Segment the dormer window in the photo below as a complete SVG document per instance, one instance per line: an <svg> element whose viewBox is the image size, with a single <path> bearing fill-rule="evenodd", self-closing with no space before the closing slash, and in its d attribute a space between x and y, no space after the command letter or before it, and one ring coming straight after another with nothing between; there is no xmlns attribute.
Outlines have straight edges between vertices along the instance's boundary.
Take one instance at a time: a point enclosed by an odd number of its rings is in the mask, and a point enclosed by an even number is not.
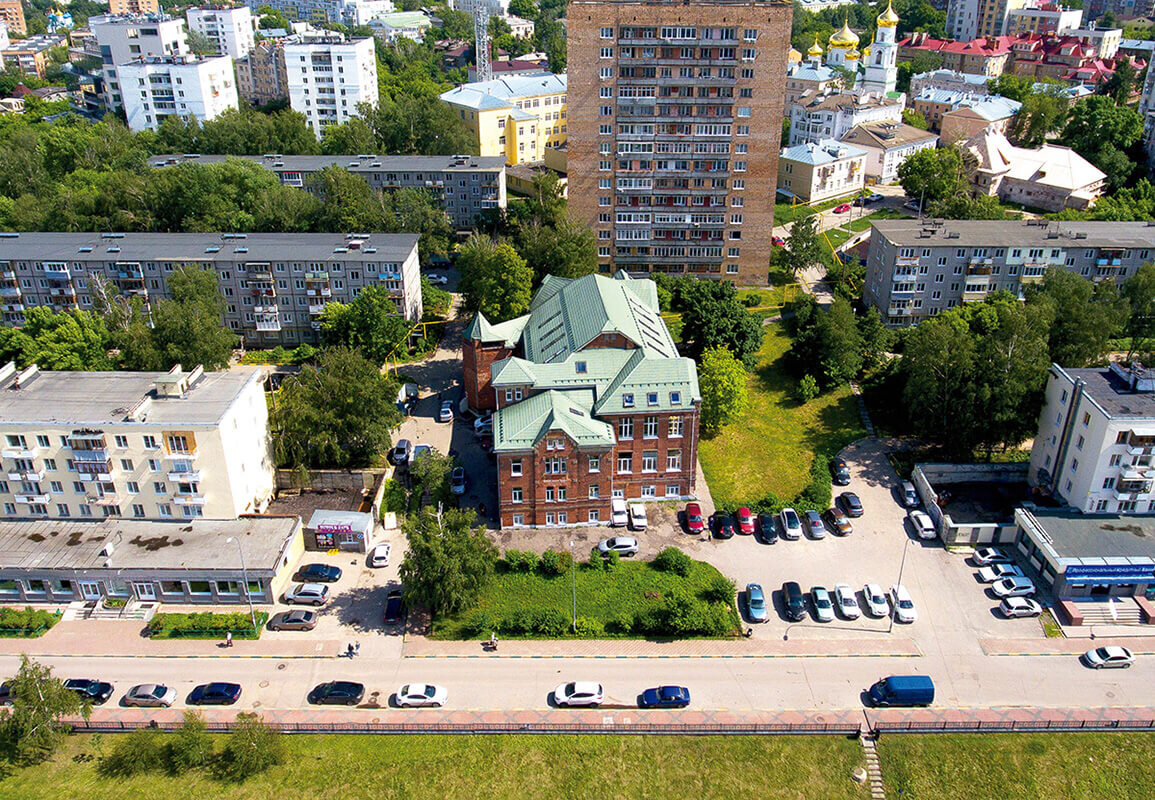
<svg viewBox="0 0 1155 800"><path fill-rule="evenodd" d="M587 361L576 361L575 364L575 370L577 374L583 374L587 373Z"/></svg>
<svg viewBox="0 0 1155 800"><path fill-rule="evenodd" d="M648 406L654 406L658 405L658 392L652 392L647 394L647 402Z"/></svg>
<svg viewBox="0 0 1155 800"><path fill-rule="evenodd" d="M622 395L622 403L623 407L634 407L634 395L631 393L627 393Z"/></svg>
<svg viewBox="0 0 1155 800"><path fill-rule="evenodd" d="M680 405L681 399L680 392L671 392L669 397L671 405Z"/></svg>

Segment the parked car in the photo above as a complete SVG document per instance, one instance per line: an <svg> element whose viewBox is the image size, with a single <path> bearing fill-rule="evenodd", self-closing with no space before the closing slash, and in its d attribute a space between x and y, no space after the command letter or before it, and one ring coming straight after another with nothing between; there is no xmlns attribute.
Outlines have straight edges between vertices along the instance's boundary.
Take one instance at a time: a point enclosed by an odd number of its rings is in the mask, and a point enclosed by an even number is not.
<svg viewBox="0 0 1155 800"><path fill-rule="evenodd" d="M1033 583L1029 578L1019 576L1015 577L1006 577L992 584L991 588L995 595L999 597L1006 597L1027 596L1035 594L1035 587Z"/></svg>
<svg viewBox="0 0 1155 800"><path fill-rule="evenodd" d="M473 424L474 432L479 435L486 433L492 434L493 420L492 414L485 414L474 419Z"/></svg>
<svg viewBox="0 0 1155 800"><path fill-rule="evenodd" d="M782 538L789 540L797 540L801 538L802 534L802 528L800 520L794 509L790 508L784 508L780 513L780 518L782 526Z"/></svg>
<svg viewBox="0 0 1155 800"><path fill-rule="evenodd" d="M889 609L886 596L883 591L881 585L870 583L864 586L863 595L867 614L874 617L884 617L888 615Z"/></svg>
<svg viewBox="0 0 1155 800"><path fill-rule="evenodd" d="M396 589L389 592L386 598L384 610L384 620L385 624L389 625L398 623L402 621L405 615L405 609L402 591Z"/></svg>
<svg viewBox="0 0 1155 800"><path fill-rule="evenodd" d="M124 705L136 707L162 707L167 708L172 706L176 699L177 693L175 689L161 684L143 684L134 686L127 692L122 701Z"/></svg>
<svg viewBox="0 0 1155 800"><path fill-rule="evenodd" d="M809 535L814 539L823 539L826 535L826 530L820 514L814 510L806 510L803 515Z"/></svg>
<svg viewBox="0 0 1155 800"><path fill-rule="evenodd" d="M835 585L835 593L836 603L838 610L845 618L850 620L857 619L861 616L861 612L858 603L854 589L849 585L844 583Z"/></svg>
<svg viewBox="0 0 1155 800"><path fill-rule="evenodd" d="M114 688L111 683L89 679L69 679L64 681L64 687L74 692L84 699L98 705L106 702L111 696Z"/></svg>
<svg viewBox="0 0 1155 800"><path fill-rule="evenodd" d="M1024 597L1006 597L1000 603L999 608L1002 614L1008 618L1025 617L1036 617L1041 615L1043 609L1039 603L1033 599Z"/></svg>
<svg viewBox="0 0 1155 800"><path fill-rule="evenodd" d="M911 596L905 586L897 584L890 589L890 598L894 620L903 623L914 623L917 619L917 612Z"/></svg>
<svg viewBox="0 0 1155 800"><path fill-rule="evenodd" d="M292 610L285 612L281 612L273 616L268 623L269 629L273 631L289 630L294 631L309 631L315 628L318 617L317 612L305 610Z"/></svg>
<svg viewBox="0 0 1155 800"><path fill-rule="evenodd" d="M731 539L734 535L734 526L733 521L729 514L722 512L717 512L714 519L715 527L714 537L721 539Z"/></svg>
<svg viewBox="0 0 1155 800"><path fill-rule="evenodd" d="M388 461L392 464L396 466L407 464L409 462L412 447L411 442L407 439L400 439L389 453Z"/></svg>
<svg viewBox="0 0 1155 800"><path fill-rule="evenodd" d="M688 688L679 686L660 686L645 690L640 697L638 702L639 708L686 708L690 703L690 694Z"/></svg>
<svg viewBox="0 0 1155 800"><path fill-rule="evenodd" d="M391 543L384 542L376 545L370 553L369 560L370 566L374 568L381 568L389 566L391 553Z"/></svg>
<svg viewBox="0 0 1155 800"><path fill-rule="evenodd" d="M704 532L706 526L701 507L699 503L693 502L686 505L685 514L687 531L692 534Z"/></svg>
<svg viewBox="0 0 1155 800"><path fill-rule="evenodd" d="M645 530L648 524L645 506L639 503L629 504L628 512L629 516L628 526L630 530L638 531Z"/></svg>
<svg viewBox="0 0 1155 800"><path fill-rule="evenodd" d="M759 515L758 526L758 534L761 540L767 544L773 544L777 542L778 536L776 521L774 515L764 513Z"/></svg>
<svg viewBox="0 0 1155 800"><path fill-rule="evenodd" d="M319 705L341 705L354 706L360 704L365 694L365 688L363 684L357 682L343 681L333 681L320 684L309 693L307 699L310 704Z"/></svg>
<svg viewBox="0 0 1155 800"><path fill-rule="evenodd" d="M838 214L846 213L851 210L852 206L849 204L844 203L837 206L833 209L833 213Z"/></svg>
<svg viewBox="0 0 1155 800"><path fill-rule="evenodd" d="M604 701L603 688L599 683L585 681L576 681L562 684L555 688L553 692L555 703L560 706L598 706Z"/></svg>
<svg viewBox="0 0 1155 800"><path fill-rule="evenodd" d="M452 468L450 486L452 494L457 495L465 495L467 481L465 469L461 466Z"/></svg>
<svg viewBox="0 0 1155 800"><path fill-rule="evenodd" d="M904 506L908 508L917 508L920 503L918 494L912 482L908 481L903 481L900 485L900 491Z"/></svg>
<svg viewBox="0 0 1155 800"><path fill-rule="evenodd" d="M628 512L626 502L623 498L611 498L611 527L625 527L628 523Z"/></svg>
<svg viewBox="0 0 1155 800"><path fill-rule="evenodd" d="M783 601L787 617L791 621L800 621L804 619L806 615L806 606L804 596L799 584L793 581L788 581L783 584L782 591Z"/></svg>
<svg viewBox="0 0 1155 800"><path fill-rule="evenodd" d="M438 417L438 421L443 423L452 422L454 417L452 405L452 401L448 400L441 400Z"/></svg>
<svg viewBox="0 0 1155 800"><path fill-rule="evenodd" d="M929 515L921 510L912 510L909 515L911 521L916 533L920 539L934 539L938 536L935 527Z"/></svg>
<svg viewBox="0 0 1155 800"><path fill-rule="evenodd" d="M287 604L301 604L319 606L324 605L329 597L329 591L327 585L312 583L301 583L293 585L285 594L284 599Z"/></svg>
<svg viewBox="0 0 1155 800"><path fill-rule="evenodd" d="M742 507L738 509L736 516L738 532L747 535L753 535L755 528L755 524L753 515L748 507Z"/></svg>
<svg viewBox="0 0 1155 800"><path fill-rule="evenodd" d="M410 454L410 464L414 463L420 458L433 452L432 446L427 444L418 444L413 447Z"/></svg>
<svg viewBox="0 0 1155 800"><path fill-rule="evenodd" d="M863 516L864 512L864 508L858 496L853 492L844 492L839 495L838 500L842 508L848 517L855 518Z"/></svg>
<svg viewBox="0 0 1155 800"><path fill-rule="evenodd" d="M972 559L973 563L977 566L985 566L993 564L1011 563L1012 558L999 549L991 547L984 547L975 549Z"/></svg>
<svg viewBox="0 0 1155 800"><path fill-rule="evenodd" d="M1010 577L1023 577L1024 573L1017 566L1010 564L993 564L979 569L977 573L979 580L984 583L992 583Z"/></svg>
<svg viewBox="0 0 1155 800"><path fill-rule="evenodd" d="M598 553L604 557L607 556L612 552L616 552L622 556L633 556L637 554L640 545L635 537L622 537L615 537L602 540L598 545Z"/></svg>
<svg viewBox="0 0 1155 800"><path fill-rule="evenodd" d="M772 236L772 246L785 246L785 241L782 237L776 236Z"/></svg>
<svg viewBox="0 0 1155 800"><path fill-rule="evenodd" d="M431 284L438 285L445 285L449 282L447 276L434 273L429 273L424 276Z"/></svg>
<svg viewBox="0 0 1155 800"><path fill-rule="evenodd" d="M401 686L396 694L397 702L400 707L441 707L445 705L448 693L446 688L434 685L416 683Z"/></svg>
<svg viewBox="0 0 1155 800"><path fill-rule="evenodd" d="M810 591L811 599L813 606L816 619L820 622L832 622L835 618L833 602L829 593L825 587L815 586Z"/></svg>
<svg viewBox="0 0 1155 800"><path fill-rule="evenodd" d="M231 705L236 703L241 695L241 686L235 683L215 682L196 686L189 695L188 701L189 705Z"/></svg>
<svg viewBox="0 0 1155 800"><path fill-rule="evenodd" d="M839 508L830 508L825 512L824 517L827 529L836 535L843 536L852 533L853 527L848 517Z"/></svg>
<svg viewBox="0 0 1155 800"><path fill-rule="evenodd" d="M830 460L830 466L832 477L832 481L835 485L842 486L849 485L851 478L850 471L846 461L841 458L837 457Z"/></svg>
<svg viewBox="0 0 1155 800"><path fill-rule="evenodd" d="M748 616L751 622L766 622L768 617L764 594L761 585L756 583L751 583L746 585L746 601Z"/></svg>
<svg viewBox="0 0 1155 800"><path fill-rule="evenodd" d="M312 563L299 567L292 580L304 583L330 583L338 581L343 573L339 567L319 563Z"/></svg>
<svg viewBox="0 0 1155 800"><path fill-rule="evenodd" d="M886 197L880 193L873 193L866 198L866 204L871 204L883 201Z"/></svg>
<svg viewBox="0 0 1155 800"><path fill-rule="evenodd" d="M13 704L12 690L12 686L10 682L0 683L0 706L9 705Z"/></svg>
<svg viewBox="0 0 1155 800"><path fill-rule="evenodd" d="M1095 669L1112 668L1129 668L1135 660L1131 651L1125 647L1115 646L1106 646L1087 651L1082 657L1083 662L1088 666Z"/></svg>

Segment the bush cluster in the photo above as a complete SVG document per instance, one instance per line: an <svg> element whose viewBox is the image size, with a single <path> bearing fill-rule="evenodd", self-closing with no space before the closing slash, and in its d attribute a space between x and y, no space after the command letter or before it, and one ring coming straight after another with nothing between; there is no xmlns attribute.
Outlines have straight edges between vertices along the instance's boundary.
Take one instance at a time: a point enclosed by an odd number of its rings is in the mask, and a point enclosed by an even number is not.
<svg viewBox="0 0 1155 800"><path fill-rule="evenodd" d="M689 575L692 564L692 559L677 547L667 547L658 553L653 562L653 567L661 571L668 572L684 577Z"/></svg>
<svg viewBox="0 0 1155 800"><path fill-rule="evenodd" d="M533 572L538 566L538 558L537 554L531 551L523 551L512 549L505 551L504 558L504 568L512 572Z"/></svg>
<svg viewBox="0 0 1155 800"><path fill-rule="evenodd" d="M571 555L567 552L560 552L548 550L542 553L539 562L539 569L542 574L548 576L558 576L567 574L571 568L573 563Z"/></svg>
<svg viewBox="0 0 1155 800"><path fill-rule="evenodd" d="M35 610L30 607L26 607L22 610L7 608L0 608L0 636L13 637L38 636L50 629L60 619L55 613L45 610Z"/></svg>
<svg viewBox="0 0 1155 800"><path fill-rule="evenodd" d="M256 614L257 628L253 630L250 615L245 612L222 613L212 612L180 613L168 613L156 614L149 624L149 635L154 638L223 638L226 633L232 633L235 638L259 638L260 631L269 616L263 611Z"/></svg>
<svg viewBox="0 0 1155 800"><path fill-rule="evenodd" d="M535 609L519 611L502 620L499 627L501 632L512 635L524 635L533 634L552 638L563 636L571 629L571 619L558 609Z"/></svg>
<svg viewBox="0 0 1155 800"><path fill-rule="evenodd" d="M792 500L784 500L771 493L747 504L754 514L776 514L786 507L792 507L799 511L810 510L822 511L830 507L832 500L832 480L829 470L829 459L825 454L816 453L810 469L810 483Z"/></svg>

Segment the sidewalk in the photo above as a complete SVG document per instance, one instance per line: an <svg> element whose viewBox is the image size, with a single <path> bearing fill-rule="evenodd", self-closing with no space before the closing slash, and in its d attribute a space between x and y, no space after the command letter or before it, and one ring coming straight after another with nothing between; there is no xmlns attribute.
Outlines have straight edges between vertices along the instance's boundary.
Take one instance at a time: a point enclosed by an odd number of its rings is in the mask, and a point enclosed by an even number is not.
<svg viewBox="0 0 1155 800"><path fill-rule="evenodd" d="M1155 655L1155 635L1149 635L1123 638L1097 636L1092 640L1088 638L1069 639L1061 638L1001 639L980 639L979 643L984 654L990 656L1070 656L1079 655L1093 648L1112 645L1128 647L1135 655Z"/></svg>

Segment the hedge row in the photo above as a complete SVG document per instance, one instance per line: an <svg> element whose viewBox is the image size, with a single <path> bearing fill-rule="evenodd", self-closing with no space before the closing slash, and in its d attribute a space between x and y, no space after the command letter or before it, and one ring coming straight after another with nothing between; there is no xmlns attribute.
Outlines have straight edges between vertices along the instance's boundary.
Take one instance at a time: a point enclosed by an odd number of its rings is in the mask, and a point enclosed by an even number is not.
<svg viewBox="0 0 1155 800"><path fill-rule="evenodd" d="M34 610L30 606L21 610L10 608L0 608L0 637L20 638L27 637L37 637L42 635L59 621L59 615L46 610Z"/></svg>
<svg viewBox="0 0 1155 800"><path fill-rule="evenodd" d="M224 638L227 633L231 633L235 639L257 639L268 617L266 612L261 611L256 613L257 628L253 629L251 616L246 612L228 612L164 613L156 614L149 624L149 635L153 638L188 638L203 639Z"/></svg>

